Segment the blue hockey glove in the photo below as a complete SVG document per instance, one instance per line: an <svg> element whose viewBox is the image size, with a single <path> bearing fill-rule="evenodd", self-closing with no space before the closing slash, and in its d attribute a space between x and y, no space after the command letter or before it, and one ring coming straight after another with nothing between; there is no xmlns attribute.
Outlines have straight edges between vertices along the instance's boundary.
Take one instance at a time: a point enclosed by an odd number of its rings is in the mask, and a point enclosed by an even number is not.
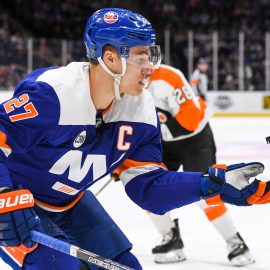
<svg viewBox="0 0 270 270"><path fill-rule="evenodd" d="M18 246L23 243L27 248L33 247L36 243L31 240L30 235L30 231L34 229L40 230L40 220L35 212L33 208L34 204L34 200L32 195L29 190L22 189L20 190L15 190L6 192L0 194L0 246Z"/></svg>
<svg viewBox="0 0 270 270"><path fill-rule="evenodd" d="M207 204L212 205L220 204L221 201L240 206L248 206L252 204L261 203L267 203L262 200L266 198L269 190L269 182L263 182L256 179L256 180L251 183L248 182L251 177L256 177L257 175L262 173L264 169L264 164L257 162L253 162L251 163L241 163L228 166L224 165L215 165L208 168L208 174L203 176L201 182L201 186L203 197L206 201Z"/></svg>

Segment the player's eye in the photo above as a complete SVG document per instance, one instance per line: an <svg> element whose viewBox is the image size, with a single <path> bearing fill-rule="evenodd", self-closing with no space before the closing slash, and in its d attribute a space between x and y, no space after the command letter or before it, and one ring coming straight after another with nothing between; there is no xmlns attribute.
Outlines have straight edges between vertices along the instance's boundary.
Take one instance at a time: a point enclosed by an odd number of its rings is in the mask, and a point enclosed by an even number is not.
<svg viewBox="0 0 270 270"><path fill-rule="evenodd" d="M145 58L138 58L137 60L136 58L136 63L141 66L146 64L149 60Z"/></svg>

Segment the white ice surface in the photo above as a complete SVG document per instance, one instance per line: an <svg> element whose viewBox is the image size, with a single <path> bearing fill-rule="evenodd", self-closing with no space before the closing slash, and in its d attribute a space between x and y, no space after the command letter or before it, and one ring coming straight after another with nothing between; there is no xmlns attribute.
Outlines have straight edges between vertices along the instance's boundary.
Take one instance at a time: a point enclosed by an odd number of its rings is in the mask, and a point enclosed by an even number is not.
<svg viewBox="0 0 270 270"><path fill-rule="evenodd" d="M205 216L197 206L191 205L173 211L173 217L180 217L180 227L185 246L185 252L187 256L187 261L180 263L168 265L159 265L154 263L150 252L151 248L155 245L158 238L158 234L145 212L128 199L120 182L116 183L112 182L108 186L98 197L103 205L126 234L130 240L134 245L133 252L139 259L144 269L151 270L223 270L236 269L226 260L226 254L225 243L221 237L207 220ZM270 145L266 144L265 137L270 135L270 118L219 118L211 119L211 125L213 129L217 145L217 150L218 162L228 164L241 162L258 161L263 162L266 167L265 173L260 178L265 180L270 179ZM259 205L261 206L243 207L228 206L229 210L234 222L250 248L252 255L256 260L256 264L244 267L241 269L264 270L270 270L270 205ZM91 188L95 191L106 181L104 179ZM6 270L11 269L0 261L0 270Z"/></svg>

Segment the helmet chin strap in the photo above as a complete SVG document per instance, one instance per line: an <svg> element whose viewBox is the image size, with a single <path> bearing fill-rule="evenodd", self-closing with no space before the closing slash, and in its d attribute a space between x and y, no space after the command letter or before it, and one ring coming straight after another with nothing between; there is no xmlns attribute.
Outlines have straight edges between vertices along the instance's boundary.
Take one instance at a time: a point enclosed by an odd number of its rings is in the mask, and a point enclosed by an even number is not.
<svg viewBox="0 0 270 270"><path fill-rule="evenodd" d="M121 80L124 75L126 71L126 62L125 58L121 57L122 68L122 72L119 74L115 74L108 68L104 62L101 57L97 57L99 58L97 59L102 68L110 75L114 77L114 93L116 100L120 100L124 97L124 93L120 94L120 86Z"/></svg>

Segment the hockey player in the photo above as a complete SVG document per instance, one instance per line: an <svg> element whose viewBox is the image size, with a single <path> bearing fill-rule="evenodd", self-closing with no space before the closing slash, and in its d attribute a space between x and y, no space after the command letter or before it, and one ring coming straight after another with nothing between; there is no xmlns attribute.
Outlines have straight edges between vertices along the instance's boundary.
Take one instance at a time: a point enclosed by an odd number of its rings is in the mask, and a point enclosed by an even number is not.
<svg viewBox="0 0 270 270"><path fill-rule="evenodd" d="M41 245L35 245L28 234L32 229L41 230L45 233L111 259L135 269L142 269L141 265L130 251L132 245L88 189L88 187L120 166L121 170L120 177L130 198L141 207L157 214L162 214L175 208L204 199L213 205L223 201L238 205L249 205L261 202L266 194L268 183L257 181L249 184L249 178L263 172L264 166L260 163L239 164L220 168L210 167L206 176L199 172L169 172L162 162L160 138L160 127L151 95L145 88L146 81L160 61L160 49L155 43L155 33L150 23L140 15L124 9L109 8L99 10L90 17L85 30L84 39L90 63L71 63L64 67L53 67L38 69L29 74L16 86L13 98L0 105L0 149L1 153L0 174L0 236L1 258L14 269L34 270L61 269L78 270L80 264L79 260ZM91 265L91 270L98 268Z"/></svg>
<svg viewBox="0 0 270 270"><path fill-rule="evenodd" d="M181 71L167 65L161 65L160 68L155 70L151 78L149 89L154 99L155 105L157 109L161 124L163 151L163 161L169 170L177 171L182 164L184 171L206 171L209 166L216 163L216 148L214 139L211 128L208 121L211 114L207 105L202 99L197 97L187 81ZM204 212L208 219L217 230L226 242L228 251L228 258L231 263L238 266L250 264L254 261L249 252L249 250L234 225L225 204L221 204L216 206L209 206L203 201L196 203ZM163 236L162 243L151 250L155 256L155 262L160 263L167 263L183 261L186 257L183 251L183 242L180 236L178 225L178 220L172 220L169 213L164 214L166 215L160 216L150 214L151 219L161 235Z"/></svg>
<svg viewBox="0 0 270 270"><path fill-rule="evenodd" d="M208 65L207 61L204 58L200 58L197 63L196 68L192 74L191 77L190 83L196 95L201 97L204 101L205 100L207 99L208 83L208 77L207 75Z"/></svg>

